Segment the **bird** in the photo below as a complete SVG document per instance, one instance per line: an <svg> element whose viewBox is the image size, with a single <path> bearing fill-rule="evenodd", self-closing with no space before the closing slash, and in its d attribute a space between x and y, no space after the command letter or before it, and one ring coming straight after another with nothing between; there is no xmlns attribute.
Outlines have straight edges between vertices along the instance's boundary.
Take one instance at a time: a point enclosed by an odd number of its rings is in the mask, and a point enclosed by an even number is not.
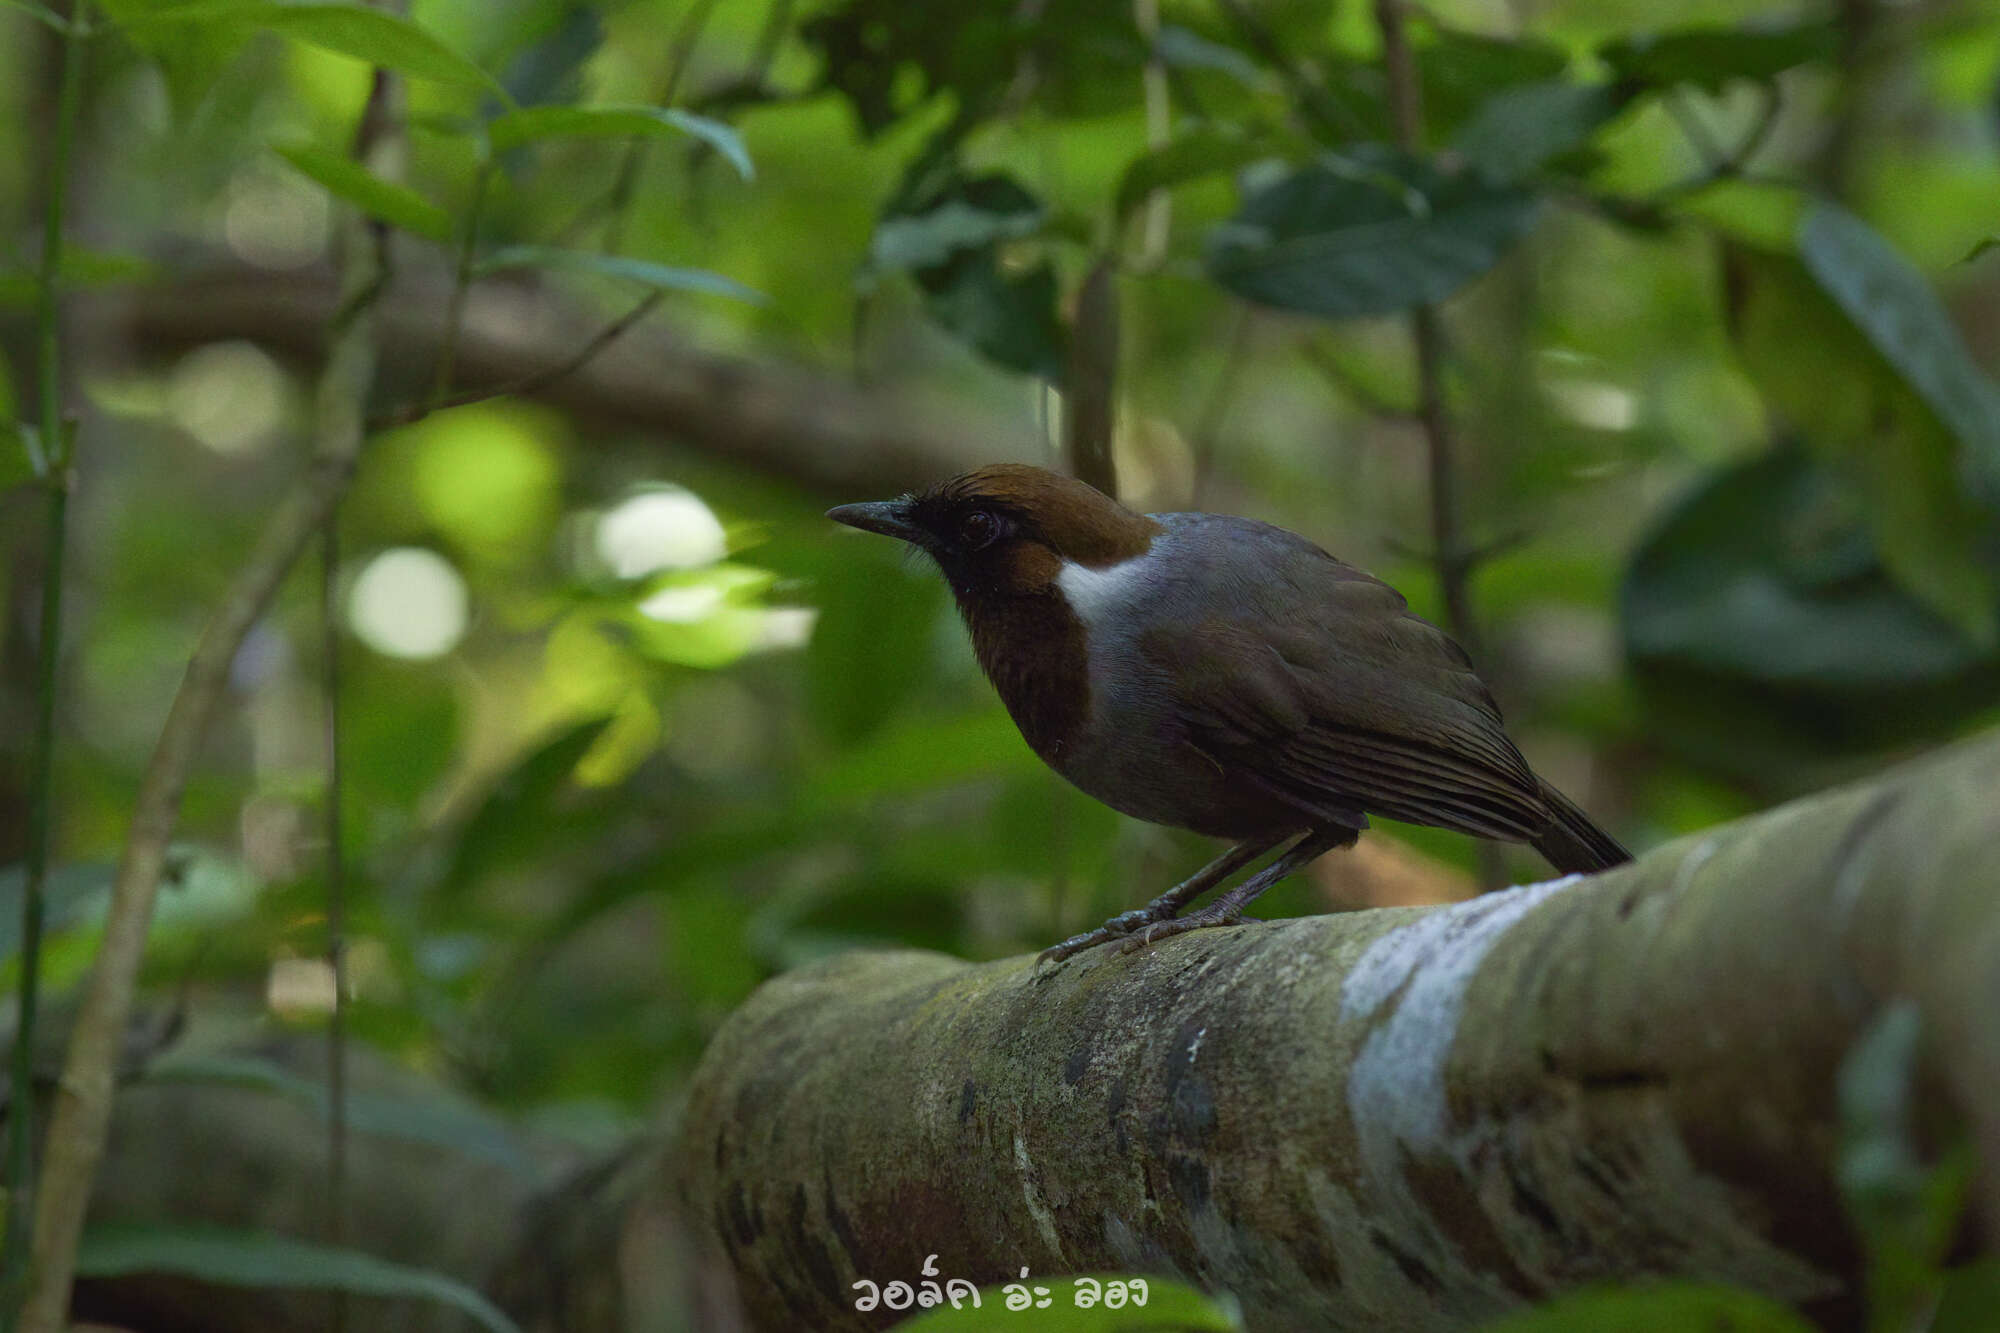
<svg viewBox="0 0 2000 1333"><path fill-rule="evenodd" d="M1559 873L1591 873L1631 860L1629 852L1531 768L1506 732L1499 708L1464 650L1387 584L1289 530L1248 518L1198 512L1139 514L1082 481L1039 467L1001 462L890 500L840 505L826 515L839 524L899 539L932 557L949 585L981 666L1032 751L1073 786L1127 816L1231 841L1230 849L1156 899L1043 951L1054 962L1119 938L1128 952L1185 931L1239 923L1254 898L1326 851L1353 845L1372 815L1533 846ZM1185 910L1196 899L1279 847L1273 862L1201 908Z"/></svg>

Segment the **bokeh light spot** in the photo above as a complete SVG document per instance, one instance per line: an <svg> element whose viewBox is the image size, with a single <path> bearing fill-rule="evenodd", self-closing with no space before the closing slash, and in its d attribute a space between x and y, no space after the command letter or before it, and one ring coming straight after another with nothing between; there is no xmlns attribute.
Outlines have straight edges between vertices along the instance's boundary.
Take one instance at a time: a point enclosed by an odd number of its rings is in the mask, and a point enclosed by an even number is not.
<svg viewBox="0 0 2000 1333"><path fill-rule="evenodd" d="M764 611L755 646L761 650L786 650L803 648L810 642L819 614L817 608L789 607L774 607Z"/></svg>
<svg viewBox="0 0 2000 1333"><path fill-rule="evenodd" d="M240 173L229 184L222 214L223 236L230 249L247 263L270 270L292 270L311 264L326 252L330 229L330 213L325 192L300 178L259 169Z"/></svg>
<svg viewBox="0 0 2000 1333"><path fill-rule="evenodd" d="M639 613L657 621L672 623L696 623L720 609L726 599L723 589L712 584L662 588L640 601L637 606Z"/></svg>
<svg viewBox="0 0 2000 1333"><path fill-rule="evenodd" d="M331 1013L335 1005L335 976L331 965L325 959L305 958L280 958L271 964L266 979L266 1005L279 1018L297 1020L313 1018Z"/></svg>
<svg viewBox="0 0 2000 1333"><path fill-rule="evenodd" d="M232 341L206 345L183 356L172 373L167 392L167 412L178 426L209 449L226 456L252 452L270 441L284 421L288 384L284 371L267 355L248 342Z"/></svg>
<svg viewBox="0 0 2000 1333"><path fill-rule="evenodd" d="M720 560L727 550L726 536L720 521L701 499L683 488L667 487L639 493L617 505L600 518L596 533L597 553L619 578L638 578L660 570L690 568Z"/></svg>
<svg viewBox="0 0 2000 1333"><path fill-rule="evenodd" d="M421 660L435 658L451 651L464 635L468 619L468 596L465 583L454 566L433 551L420 548L394 548L375 555L355 581L348 599L348 621L355 634L376 651L391 657Z"/></svg>
<svg viewBox="0 0 2000 1333"><path fill-rule="evenodd" d="M505 562L539 547L541 535L555 519L558 503L559 465L544 437L544 428L559 429L556 419L538 410L514 404L493 404L439 413L410 430L415 437L413 485L423 512L461 547L483 559Z"/></svg>

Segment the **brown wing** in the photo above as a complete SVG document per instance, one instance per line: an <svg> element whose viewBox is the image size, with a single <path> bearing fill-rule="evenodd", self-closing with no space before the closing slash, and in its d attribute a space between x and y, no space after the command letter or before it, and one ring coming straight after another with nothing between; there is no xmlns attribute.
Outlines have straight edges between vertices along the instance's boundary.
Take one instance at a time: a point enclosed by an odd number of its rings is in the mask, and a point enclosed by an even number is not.
<svg viewBox="0 0 2000 1333"><path fill-rule="evenodd" d="M1492 837L1524 841L1551 819L1536 779L1504 731L1497 708L1460 648L1437 628L1408 613L1402 597L1383 583L1314 551L1328 568L1310 571L1306 614L1287 620L1260 607L1255 631L1232 619L1211 619L1186 632L1149 634L1141 648L1163 668L1196 745L1230 775L1321 819L1360 823L1343 817L1355 810Z"/></svg>

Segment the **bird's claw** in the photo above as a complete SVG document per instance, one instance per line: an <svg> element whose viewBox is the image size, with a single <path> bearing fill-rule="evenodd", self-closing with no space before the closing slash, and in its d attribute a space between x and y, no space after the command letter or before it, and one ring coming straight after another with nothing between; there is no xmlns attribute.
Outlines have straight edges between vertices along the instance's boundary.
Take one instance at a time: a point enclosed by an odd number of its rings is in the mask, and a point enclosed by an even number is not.
<svg viewBox="0 0 2000 1333"><path fill-rule="evenodd" d="M1201 911L1182 917L1157 922L1134 934L1124 942L1120 952L1127 954L1135 953L1151 946L1156 941L1198 929L1241 924L1250 919L1237 912L1217 912Z"/></svg>
<svg viewBox="0 0 2000 1333"><path fill-rule="evenodd" d="M1046 949L1038 956L1037 963L1059 962L1097 945L1129 936L1136 930L1152 928L1166 919L1166 911L1157 905L1129 910L1113 917L1094 929L1079 934Z"/></svg>

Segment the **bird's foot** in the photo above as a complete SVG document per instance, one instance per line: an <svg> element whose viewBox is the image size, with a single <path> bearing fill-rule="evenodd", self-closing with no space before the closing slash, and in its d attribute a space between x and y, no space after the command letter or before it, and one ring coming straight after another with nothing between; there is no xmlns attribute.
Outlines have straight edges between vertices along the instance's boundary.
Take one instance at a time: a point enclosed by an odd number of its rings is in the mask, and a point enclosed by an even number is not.
<svg viewBox="0 0 2000 1333"><path fill-rule="evenodd" d="M1219 902L1185 916L1156 922L1130 934L1120 952L1127 954L1136 953L1163 939L1198 929L1244 924L1258 920L1243 914L1238 906Z"/></svg>
<svg viewBox="0 0 2000 1333"><path fill-rule="evenodd" d="M1144 907L1126 911L1111 918L1095 929L1074 936L1043 951L1038 957L1038 963L1059 962L1097 945L1128 936L1136 930L1151 927L1169 918L1173 907L1157 901Z"/></svg>

